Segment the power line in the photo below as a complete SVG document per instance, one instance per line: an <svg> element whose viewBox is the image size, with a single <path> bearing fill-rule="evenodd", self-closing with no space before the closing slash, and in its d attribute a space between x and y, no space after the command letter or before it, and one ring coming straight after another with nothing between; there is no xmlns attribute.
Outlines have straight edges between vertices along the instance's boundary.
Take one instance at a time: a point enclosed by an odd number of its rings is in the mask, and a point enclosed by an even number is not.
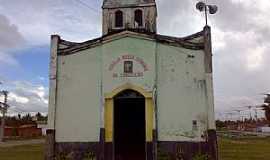
<svg viewBox="0 0 270 160"><path fill-rule="evenodd" d="M88 8L97 13L100 12L98 10L90 6L86 3L80 0L73 0Z"/></svg>
<svg viewBox="0 0 270 160"><path fill-rule="evenodd" d="M11 110L18 113L30 113L41 112L39 111L35 111L31 110L33 111L27 110L16 108L8 108Z"/></svg>
<svg viewBox="0 0 270 160"><path fill-rule="evenodd" d="M9 108L10 110L20 113L27 113L27 111L16 108Z"/></svg>

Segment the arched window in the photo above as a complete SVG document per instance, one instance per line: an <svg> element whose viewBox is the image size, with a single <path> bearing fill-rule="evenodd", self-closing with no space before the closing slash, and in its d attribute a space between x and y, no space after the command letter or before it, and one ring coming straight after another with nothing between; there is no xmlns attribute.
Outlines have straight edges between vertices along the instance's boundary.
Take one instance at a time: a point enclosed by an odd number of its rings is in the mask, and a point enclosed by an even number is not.
<svg viewBox="0 0 270 160"><path fill-rule="evenodd" d="M115 12L115 27L123 27L123 12L119 10Z"/></svg>
<svg viewBox="0 0 270 160"><path fill-rule="evenodd" d="M135 10L135 27L139 26L139 27L143 26L143 12L140 10Z"/></svg>

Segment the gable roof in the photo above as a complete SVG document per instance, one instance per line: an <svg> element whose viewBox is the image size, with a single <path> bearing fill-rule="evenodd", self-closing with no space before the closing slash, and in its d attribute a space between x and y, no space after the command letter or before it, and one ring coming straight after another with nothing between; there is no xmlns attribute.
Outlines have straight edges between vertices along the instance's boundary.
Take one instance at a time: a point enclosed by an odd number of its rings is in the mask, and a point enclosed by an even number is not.
<svg viewBox="0 0 270 160"><path fill-rule="evenodd" d="M61 39L59 41L59 45L58 54L61 55L65 55L74 54L80 51L98 46L119 39L127 37L133 37L138 38L155 41L163 44L180 47L193 50L203 50L204 48L204 32L202 31L186 37L181 38L168 36L161 35L157 34L153 34L136 32L133 30L122 30L112 34L106 35L102 37L87 41L79 43L66 41Z"/></svg>
<svg viewBox="0 0 270 160"><path fill-rule="evenodd" d="M104 0L102 8L116 8L127 7L142 6L151 4L155 5L155 0Z"/></svg>

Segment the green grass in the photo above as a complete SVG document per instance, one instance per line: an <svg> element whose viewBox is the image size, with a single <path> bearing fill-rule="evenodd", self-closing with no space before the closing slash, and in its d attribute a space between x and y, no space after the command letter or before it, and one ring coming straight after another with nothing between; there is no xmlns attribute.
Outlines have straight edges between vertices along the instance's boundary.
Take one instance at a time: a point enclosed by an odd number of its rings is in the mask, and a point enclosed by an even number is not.
<svg viewBox="0 0 270 160"><path fill-rule="evenodd" d="M221 160L270 160L270 138L251 138L239 139L235 139L221 138L223 139L219 139L219 155ZM0 160L43 160L44 158L43 152L44 150L44 145L42 144L36 144L34 145L27 145L21 146L0 148Z"/></svg>
<svg viewBox="0 0 270 160"><path fill-rule="evenodd" d="M32 145L27 145L12 147L0 147L0 160L43 160L44 158L44 145L40 144L34 144Z"/></svg>
<svg viewBox="0 0 270 160"><path fill-rule="evenodd" d="M252 138L234 139L230 139L222 138L224 139L219 139L219 155L221 160L270 160L270 138Z"/></svg>

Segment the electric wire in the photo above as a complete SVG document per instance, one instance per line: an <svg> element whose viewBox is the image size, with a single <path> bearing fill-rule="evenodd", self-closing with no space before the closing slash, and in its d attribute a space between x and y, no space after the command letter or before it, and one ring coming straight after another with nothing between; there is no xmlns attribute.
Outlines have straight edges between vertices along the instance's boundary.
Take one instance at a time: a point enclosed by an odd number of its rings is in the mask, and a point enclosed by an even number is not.
<svg viewBox="0 0 270 160"><path fill-rule="evenodd" d="M80 0L73 0L84 6L88 8L94 12L98 14L100 12L98 10L84 2Z"/></svg>

